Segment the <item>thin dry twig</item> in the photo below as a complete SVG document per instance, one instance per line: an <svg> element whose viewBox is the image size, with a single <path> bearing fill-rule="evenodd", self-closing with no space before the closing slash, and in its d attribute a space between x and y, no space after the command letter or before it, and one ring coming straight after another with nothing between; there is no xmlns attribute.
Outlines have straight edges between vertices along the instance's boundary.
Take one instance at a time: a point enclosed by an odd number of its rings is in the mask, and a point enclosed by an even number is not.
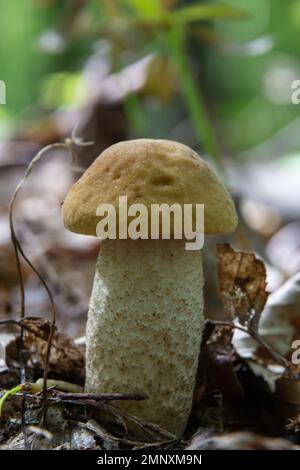
<svg viewBox="0 0 300 470"><path fill-rule="evenodd" d="M48 367L53 335L56 321L56 312L54 300L46 281L24 253L16 234L14 223L14 207L17 196L24 183L31 172L35 164L51 149L67 149L68 145L61 143L56 143L47 146L39 151L29 164L22 179L21 179L16 188L12 197L9 208L9 223L11 234L11 238L14 248L18 273L21 299L20 320L23 320L25 316L25 293L24 280L20 260L20 254L38 277L42 283L46 291L50 301L52 312L52 319L48 342L46 352L44 374L44 381L45 385L44 390L43 417L42 422L45 423L46 409L46 383L48 372ZM26 382L26 377L25 368L23 360L23 347L24 329L21 324L20 337L20 383ZM23 412L21 416L25 416Z"/></svg>
<svg viewBox="0 0 300 470"><path fill-rule="evenodd" d="M139 401L147 399L147 395L143 394L127 393L59 393L58 396L62 401L66 399L71 400L84 400L105 401L109 401L130 400L134 400Z"/></svg>
<svg viewBox="0 0 300 470"><path fill-rule="evenodd" d="M5 320L1 320L0 322L0 326L4 325L11 324L21 327L21 325L20 321L12 319L9 319Z"/></svg>
<svg viewBox="0 0 300 470"><path fill-rule="evenodd" d="M151 422L146 421L134 415L129 414L121 410L115 408L111 405L102 401L101 404L102 408L109 412L114 412L120 415L124 419L126 419L131 422L137 425L142 429L147 432L153 435L153 434L157 435L158 434L165 438L172 440L176 439L176 436L171 433L165 429L162 428L158 425Z"/></svg>
<svg viewBox="0 0 300 470"><path fill-rule="evenodd" d="M71 138L67 138L64 143L55 143L47 146L40 150L30 163L27 168L23 177L17 186L12 197L9 208L9 223L12 243L13 243L17 267L21 299L20 314L20 319L23 320L25 316L25 293L24 280L20 260L20 254L37 276L41 282L46 291L51 304L52 314L52 320L47 345L45 358L43 396L43 409L42 424L44 424L46 419L47 380L52 341L55 330L56 316L56 311L54 299L46 281L37 269L25 254L17 237L14 224L14 207L17 196L25 181L30 174L35 164L39 162L43 156L51 150L56 149L66 150L70 153L72 161L74 160L74 146L77 145L81 146L86 145L91 145L93 142L83 142L80 137L76 137L76 126L72 133ZM23 360L23 346L24 328L21 323L20 340L20 382L24 383L26 380L25 366ZM25 430L25 421L23 428ZM22 415L24 418L24 411Z"/></svg>
<svg viewBox="0 0 300 470"><path fill-rule="evenodd" d="M0 323L0 327L6 325L14 325L19 327L22 328L30 333L34 335L38 338L44 341L46 341L43 335L29 326L24 322L22 320L8 319L6 320L1 320ZM56 344L52 344L51 348L55 349L59 351L62 349L57 345Z"/></svg>
<svg viewBox="0 0 300 470"><path fill-rule="evenodd" d="M261 346L281 365L286 369L293 373L289 366L289 362L279 353L261 338L257 331L250 328L249 329L228 321L211 320L212 323L216 325L225 326L242 331L250 336Z"/></svg>
<svg viewBox="0 0 300 470"><path fill-rule="evenodd" d="M48 396L48 401L59 402L71 402L74 400L86 400L103 401L107 401L134 400L138 401L147 399L147 396L142 394L128 393L101 393L97 394L85 393L66 393L58 392L52 387L48 387L46 391L53 391L52 396ZM14 396L21 396L25 395L27 399L28 398L32 400L41 399L41 392L34 393L34 394L26 392L17 392ZM0 387L0 393L4 393L9 391Z"/></svg>
<svg viewBox="0 0 300 470"><path fill-rule="evenodd" d="M147 398L144 394L116 393L99 394L85 393L61 393L48 388L47 391L52 391L52 396L47 397L49 404L53 404L62 403L71 405L88 406L97 410L101 410L106 412L113 416L119 424L124 426L127 431L126 420L136 425L152 438L156 439L151 446L167 445L171 445L179 439L168 431L153 423L149 422L120 410L107 403L108 401L127 400L143 400ZM134 441L129 439L112 436L112 440L129 445L136 446L147 447L149 443ZM40 393L31 394L27 392L22 393L18 392L14 396L19 397L24 396L31 401L39 402L42 397ZM0 389L1 393L7 391Z"/></svg>
<svg viewBox="0 0 300 470"><path fill-rule="evenodd" d="M135 449L141 449L139 450L146 449L161 448L165 446L169 446L175 444L180 441L178 439L174 439L160 440L152 443L137 441L130 439L122 437L117 437L113 435L101 426L94 420L90 420L86 423L76 423L81 427L95 433L98 436L102 439L117 443L123 444L131 446Z"/></svg>
<svg viewBox="0 0 300 470"><path fill-rule="evenodd" d="M102 428L96 421L92 420L88 421L90 422L84 423L75 423L84 429L88 430L94 433L98 436L103 440L105 440L110 441L115 443L119 443L131 446L145 446L148 444L143 442L137 441L123 437L119 437L115 436L107 431L107 430Z"/></svg>

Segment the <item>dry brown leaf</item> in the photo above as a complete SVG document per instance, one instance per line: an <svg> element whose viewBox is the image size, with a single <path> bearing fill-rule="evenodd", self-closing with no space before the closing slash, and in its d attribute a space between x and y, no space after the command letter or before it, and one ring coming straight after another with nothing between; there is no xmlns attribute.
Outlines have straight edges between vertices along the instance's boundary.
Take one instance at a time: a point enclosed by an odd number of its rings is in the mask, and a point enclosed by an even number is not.
<svg viewBox="0 0 300 470"><path fill-rule="evenodd" d="M258 333L261 338L288 360L290 360L293 352L292 346L293 340L299 339L300 329L300 274L298 273L290 279L277 290L270 295L261 316ZM254 373L263 377L272 391L277 393L280 400L292 403L295 399L291 400L291 396L295 397L299 395L299 382L283 376L285 370L269 358L266 358L264 353L255 340L244 332L235 331L233 338L233 344L239 356L246 360L248 364ZM299 366L290 363L290 368L293 372L295 376L299 373Z"/></svg>
<svg viewBox="0 0 300 470"><path fill-rule="evenodd" d="M209 337L202 348L199 359L199 366L197 376L197 383L195 389L194 402L195 406L202 398L204 392L208 391L219 390L225 396L229 398L235 398L243 396L243 390L236 374L237 362L237 356L231 343L232 336L233 332L231 328L224 326L215 326ZM208 321L206 325L210 323Z"/></svg>
<svg viewBox="0 0 300 470"><path fill-rule="evenodd" d="M256 258L255 254L241 251L236 251L227 244L220 244L217 248L219 284L222 298L225 308L233 321L238 321L243 327L257 331L260 316L266 302L268 295L266 288L266 269L264 263L260 260Z"/></svg>
<svg viewBox="0 0 300 470"><path fill-rule="evenodd" d="M282 354L287 355L291 350L291 343L293 339L298 339L300 332L300 273L297 273L285 283L277 290L270 295L262 316L260 326L260 334L264 336L268 342L279 350Z"/></svg>
<svg viewBox="0 0 300 470"><path fill-rule="evenodd" d="M60 332L55 327L55 332L53 338L49 366L49 371L52 371L64 377L76 379L82 381L84 374L84 354L75 344L73 340ZM35 317L27 317L21 322L25 328L24 333L24 344L25 348L30 350L30 359L33 366L37 368L43 368L49 334L50 333L51 323L43 318Z"/></svg>

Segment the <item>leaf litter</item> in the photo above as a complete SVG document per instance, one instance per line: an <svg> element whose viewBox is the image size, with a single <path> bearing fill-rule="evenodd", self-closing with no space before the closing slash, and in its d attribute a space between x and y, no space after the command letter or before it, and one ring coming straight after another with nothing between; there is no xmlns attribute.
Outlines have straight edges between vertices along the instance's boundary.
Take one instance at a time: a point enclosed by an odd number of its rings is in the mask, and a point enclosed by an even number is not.
<svg viewBox="0 0 300 470"><path fill-rule="evenodd" d="M7 401L4 415L0 422L0 448L23 448L26 444L34 448L54 448L58 449L83 448L111 449L126 448L235 448L299 448L287 440L261 436L260 434L273 434L267 429L273 426L274 414L268 416L269 424L265 425L269 397L275 400L277 413L284 416L284 425L278 428L277 435L290 433L294 442L300 429L299 370L291 361L291 343L299 336L300 274L296 275L269 296L267 289L266 269L264 263L251 252L236 251L227 244L218 245L217 254L219 288L227 319L220 321L207 320L200 355L193 409L185 435L180 441L166 431L153 424L120 412L113 405L113 399L147 399L143 396L128 396L124 394L105 396L91 396L80 391L84 381L84 347L60 331L54 323L39 317L25 317L18 321L0 323L0 397L18 386L18 372L21 368L19 351L21 347L28 382ZM45 422L41 422L41 406L43 402L43 393L47 395L47 418ZM47 374L49 378L45 390L42 378L48 350ZM22 417L22 399L26 396L26 415ZM26 435L19 432L25 417ZM132 431L132 425L139 428L139 439ZM265 383L267 388L261 389L261 380ZM20 343L20 328L23 333ZM286 405L291 405L287 412ZM109 415L109 420L102 418Z"/></svg>

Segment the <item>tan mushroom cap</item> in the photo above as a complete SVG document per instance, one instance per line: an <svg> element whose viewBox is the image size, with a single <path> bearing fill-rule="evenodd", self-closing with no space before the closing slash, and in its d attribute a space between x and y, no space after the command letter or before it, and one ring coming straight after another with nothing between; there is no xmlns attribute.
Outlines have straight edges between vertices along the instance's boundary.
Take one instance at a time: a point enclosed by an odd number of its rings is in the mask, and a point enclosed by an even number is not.
<svg viewBox="0 0 300 470"><path fill-rule="evenodd" d="M100 219L96 214L96 210L99 205L104 203L112 204L115 208L118 215L119 196L128 196L128 206L135 203L143 203L150 211L150 205L165 203L169 205L176 203L181 204L204 204L205 226L205 234L226 234L234 231L237 225L237 217L235 207L230 194L201 157L190 148L180 143L167 140L140 139L117 143L108 148L100 155L71 188L62 206L63 221L66 228L73 232L88 235L96 235L96 226Z"/></svg>

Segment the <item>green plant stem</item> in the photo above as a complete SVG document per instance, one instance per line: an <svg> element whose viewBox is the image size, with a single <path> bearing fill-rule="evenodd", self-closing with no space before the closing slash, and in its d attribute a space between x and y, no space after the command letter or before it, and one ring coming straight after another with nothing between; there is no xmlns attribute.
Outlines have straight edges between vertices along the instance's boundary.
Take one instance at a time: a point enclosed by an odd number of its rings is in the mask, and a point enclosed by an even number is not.
<svg viewBox="0 0 300 470"><path fill-rule="evenodd" d="M11 396L12 396L21 391L22 391L23 387L23 385L19 385L7 391L4 394L1 398L0 401L0 418L2 417L3 413L4 404L7 399Z"/></svg>
<svg viewBox="0 0 300 470"><path fill-rule="evenodd" d="M207 114L203 100L191 72L187 57L186 46L186 39L185 28L182 27L178 26L172 26L167 36L169 49L171 53L171 58L176 68L180 83L183 96L194 125L197 137L203 144L204 149L208 155L212 157L217 165L220 166L220 155L219 148L213 127Z"/></svg>
<svg viewBox="0 0 300 470"><path fill-rule="evenodd" d="M139 136L144 137L148 130L148 125L147 120L142 107L137 96L134 93L130 92L125 96L124 95L123 104L125 113L130 125L130 131L133 132Z"/></svg>

